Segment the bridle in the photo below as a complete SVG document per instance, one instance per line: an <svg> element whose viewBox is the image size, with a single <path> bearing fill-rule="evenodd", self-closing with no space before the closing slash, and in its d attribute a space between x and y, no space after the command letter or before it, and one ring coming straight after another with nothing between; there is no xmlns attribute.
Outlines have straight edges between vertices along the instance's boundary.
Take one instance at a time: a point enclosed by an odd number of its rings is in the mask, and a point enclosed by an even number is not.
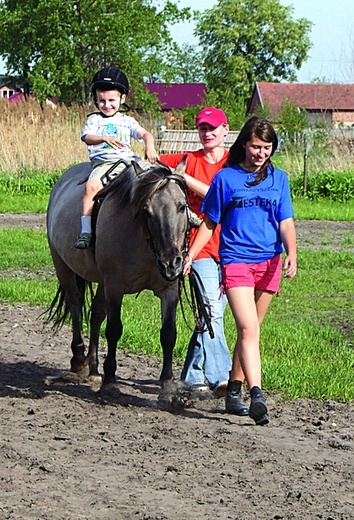
<svg viewBox="0 0 354 520"><path fill-rule="evenodd" d="M187 224L185 233L184 238L184 243L182 251L183 258L185 258L188 251L190 235L190 228L188 216L189 205L188 204L188 196L187 187L184 179L181 175L173 174L174 173L165 175L163 179L160 180L154 190L154 194L159 191L169 182L175 182L179 186L183 193L185 198L186 208L186 212ZM158 254L154 239L149 226L148 219L147 220L147 227L149 235L148 242L151 249L157 261L159 260ZM158 263L160 273L164 276L163 270L160 267L159 261ZM148 202L149 198L145 201Z"/></svg>

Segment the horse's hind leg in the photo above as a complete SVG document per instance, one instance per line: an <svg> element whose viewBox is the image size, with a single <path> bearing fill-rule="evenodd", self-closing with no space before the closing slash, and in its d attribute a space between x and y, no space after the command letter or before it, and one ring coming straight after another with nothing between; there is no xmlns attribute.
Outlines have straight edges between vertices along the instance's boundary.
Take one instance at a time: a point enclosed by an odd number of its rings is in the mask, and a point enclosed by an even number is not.
<svg viewBox="0 0 354 520"><path fill-rule="evenodd" d="M93 300L91 309L90 328L90 337L89 348L87 357L89 366L89 376L99 376L98 367L99 362L98 359L98 354L99 338L101 325L106 315L105 303L104 296L104 290L102 284L97 287L96 293Z"/></svg>
<svg viewBox="0 0 354 520"><path fill-rule="evenodd" d="M53 261L58 279L61 287L65 295L66 302L69 308L72 322L72 336L71 349L73 355L70 362L71 366L71 371L83 377L88 376L88 362L85 353L85 347L81 332L82 326L82 314L86 284L84 280L76 275L59 256L52 252Z"/></svg>

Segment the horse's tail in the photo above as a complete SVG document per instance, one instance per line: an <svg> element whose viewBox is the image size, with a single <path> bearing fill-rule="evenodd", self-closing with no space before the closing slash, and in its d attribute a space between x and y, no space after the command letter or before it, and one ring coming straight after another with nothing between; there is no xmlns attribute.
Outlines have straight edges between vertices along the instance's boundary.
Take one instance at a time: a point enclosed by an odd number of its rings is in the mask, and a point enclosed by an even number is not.
<svg viewBox="0 0 354 520"><path fill-rule="evenodd" d="M57 290L57 291L49 307L44 311L43 315L46 315L45 323L53 322L53 327L55 331L59 330L70 316L70 310L67 299L65 290L60 283ZM76 274L76 282L80 295L81 305L81 309L84 320L88 323L90 316L93 293L92 283L87 281Z"/></svg>

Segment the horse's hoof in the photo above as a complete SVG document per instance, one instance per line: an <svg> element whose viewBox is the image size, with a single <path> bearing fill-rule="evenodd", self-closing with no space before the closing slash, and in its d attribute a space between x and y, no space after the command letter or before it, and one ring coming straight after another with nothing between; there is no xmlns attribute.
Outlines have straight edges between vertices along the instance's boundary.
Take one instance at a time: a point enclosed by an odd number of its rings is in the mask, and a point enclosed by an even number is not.
<svg viewBox="0 0 354 520"><path fill-rule="evenodd" d="M191 399L191 393L181 382L169 381L165 382L159 395L157 404L159 409L167 411L174 414L181 413L185 409L193 406L193 399Z"/></svg>
<svg viewBox="0 0 354 520"><path fill-rule="evenodd" d="M71 369L70 373L75 374L80 378L82 379L86 379L88 378L90 374L89 372L89 368L88 364L75 368L71 367Z"/></svg>
<svg viewBox="0 0 354 520"><path fill-rule="evenodd" d="M85 382L85 379L84 379L77 374L72 372L66 372L56 377L48 376L45 380L45 385L49 385L57 383L69 383L78 385L79 384Z"/></svg>
<svg viewBox="0 0 354 520"><path fill-rule="evenodd" d="M91 374L88 376L88 380L93 383L98 383L102 384L102 376L98 374Z"/></svg>
<svg viewBox="0 0 354 520"><path fill-rule="evenodd" d="M109 383L107 384L103 384L99 390L98 391L98 395L101 396L106 397L117 397L119 396L121 392L117 383Z"/></svg>

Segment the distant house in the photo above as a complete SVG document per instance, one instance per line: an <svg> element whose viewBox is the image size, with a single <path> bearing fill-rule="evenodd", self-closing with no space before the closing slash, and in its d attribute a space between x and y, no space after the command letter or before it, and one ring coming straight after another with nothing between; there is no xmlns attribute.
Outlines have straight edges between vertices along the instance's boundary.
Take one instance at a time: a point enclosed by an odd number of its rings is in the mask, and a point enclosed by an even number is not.
<svg viewBox="0 0 354 520"><path fill-rule="evenodd" d="M263 108L266 107L270 110L272 120L281 110L281 106L284 101L289 100L294 103L299 109L304 108L307 112L309 123L313 125L318 121L323 121L329 124L342 124L346 126L350 126L354 125L354 84L323 84L325 83L311 84L279 83L267 82L257 82L255 86L247 108L247 114L254 113L255 109L259 106Z"/></svg>
<svg viewBox="0 0 354 520"><path fill-rule="evenodd" d="M173 83L169 84L165 83L145 83L150 93L155 93L163 111L168 111L176 109L183 109L189 106L197 106L203 103L206 95L206 86L202 83L187 83L181 84Z"/></svg>
<svg viewBox="0 0 354 520"><path fill-rule="evenodd" d="M23 101L25 98L25 96L23 92L22 91L12 94L9 98L9 102ZM33 93L30 93L29 96L32 99L36 98L35 97Z"/></svg>
<svg viewBox="0 0 354 520"><path fill-rule="evenodd" d="M22 101L26 98L23 92L18 92L9 97L9 103ZM54 97L50 97L52 98L47 98L44 103L54 109L58 108L58 99ZM29 98L35 100L36 98L34 94L30 92L29 97Z"/></svg>
<svg viewBox="0 0 354 520"><path fill-rule="evenodd" d="M20 86L15 84L9 80L8 76L2 75L0 73L0 98L9 98L16 93L20 91Z"/></svg>

